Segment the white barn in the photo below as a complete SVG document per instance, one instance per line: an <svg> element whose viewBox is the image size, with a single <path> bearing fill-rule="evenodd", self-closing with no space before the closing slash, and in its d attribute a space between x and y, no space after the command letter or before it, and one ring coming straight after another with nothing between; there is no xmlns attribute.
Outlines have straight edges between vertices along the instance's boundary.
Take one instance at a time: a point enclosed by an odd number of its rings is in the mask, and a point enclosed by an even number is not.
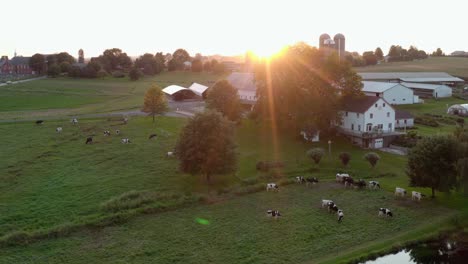
<svg viewBox="0 0 468 264"><path fill-rule="evenodd" d="M430 98L430 97L437 98L444 98L451 97L452 95L452 88L446 85L440 84L415 83L407 82L402 82L401 84L413 90L415 94L416 94L421 97Z"/></svg>
<svg viewBox="0 0 468 264"><path fill-rule="evenodd" d="M227 77L227 81L235 88L238 90L239 100L240 98L241 103L249 105L254 105L257 100L256 91L255 79L253 73L249 73L233 72Z"/></svg>
<svg viewBox="0 0 468 264"><path fill-rule="evenodd" d="M392 105L409 104L419 103L419 97L414 95L414 91L398 83L380 82L367 81L363 81L363 88L362 90L366 96L373 96L380 97L384 99Z"/></svg>
<svg viewBox="0 0 468 264"><path fill-rule="evenodd" d="M395 131L395 110L387 101L380 97L372 96L365 96L349 100L342 106L342 111L340 112L342 116L342 121L338 128L339 132L351 139L353 143L365 148L378 148L387 147L396 136L404 133Z"/></svg>

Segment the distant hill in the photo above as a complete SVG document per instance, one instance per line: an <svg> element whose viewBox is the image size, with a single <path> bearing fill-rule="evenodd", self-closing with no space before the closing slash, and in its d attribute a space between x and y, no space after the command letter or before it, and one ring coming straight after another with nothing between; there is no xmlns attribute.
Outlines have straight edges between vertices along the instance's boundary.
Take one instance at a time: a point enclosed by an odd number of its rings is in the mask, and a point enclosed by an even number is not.
<svg viewBox="0 0 468 264"><path fill-rule="evenodd" d="M462 78L465 80L468 80L468 58L454 57L430 57L430 58L422 60L409 61L405 62L397 62L383 63L375 66L357 67L353 68L358 72L411 72L426 71L446 72L454 76Z"/></svg>

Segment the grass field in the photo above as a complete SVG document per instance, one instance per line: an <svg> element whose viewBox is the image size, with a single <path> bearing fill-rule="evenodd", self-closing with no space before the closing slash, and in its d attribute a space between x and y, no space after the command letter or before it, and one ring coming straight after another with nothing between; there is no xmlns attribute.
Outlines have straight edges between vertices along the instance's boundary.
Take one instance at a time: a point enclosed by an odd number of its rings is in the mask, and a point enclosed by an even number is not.
<svg viewBox="0 0 468 264"><path fill-rule="evenodd" d="M286 166L282 173L287 177L314 175L325 181L332 181L337 171L348 171L358 178L378 179L385 189L379 192L343 190L340 186L324 183L323 187L307 190L301 186L284 187L278 195L264 192L219 201L213 205L200 205L161 214L137 217L122 226L108 227L103 230L85 229L68 237L36 242L28 246L0 248L0 262L84 262L94 258L104 262L150 262L155 259L164 262L219 262L224 255L232 257L229 262L275 262L271 255L281 249L285 252L277 259L278 264L287 259L302 261L318 259L345 249L352 249L357 237L360 243L371 242L378 238L377 230L381 230L382 220L376 219L376 208L380 206L394 207L399 217L389 221L385 229L390 237L396 234L408 232L414 227L424 224L433 211L438 211L441 217L452 215L452 211L424 202L421 209L414 210L414 204L392 200L390 192L396 186L407 186L404 157L380 153L382 159L374 170L363 158L366 151L356 148L339 138L332 143L332 157L326 156L317 167L304 155L307 149L318 146L328 149L326 143L311 144L298 141L287 135L279 136L277 147L272 146L272 135L269 126L246 121L238 128L237 137L239 157L239 169L235 174L217 177L212 184L206 184L203 179L178 172L176 160L166 158L165 153L172 149L185 119L160 117L154 126L149 118L134 118L126 125L104 119L80 120L79 127L53 120L39 127L30 123L0 123L0 131L4 136L0 161L0 236L17 231L35 232L47 230L110 215L101 205L110 199L132 191L149 191L160 194L173 193L183 195L195 193L215 195L224 189L241 184L243 179L255 179L260 182L273 181L270 174L258 173L255 169L256 161L278 159L284 161ZM337 227L335 218L315 208L319 199L328 197L337 200L346 210L346 222ZM280 209L287 215L275 224L264 217L264 211L270 207ZM348 168L343 168L337 157L341 151L351 152L352 159ZM121 129L122 136L103 137L100 133L106 129ZM194 217L201 217L212 221L210 226L193 225ZM85 137L95 133L95 145L84 145ZM120 137L128 137L134 142L126 146L120 143ZM154 141L148 141L146 136L155 131L160 136ZM342 249L328 246L343 240ZM65 129L60 135L55 132L57 125ZM283 248L285 241L298 246ZM431 218L431 223L442 218ZM322 246L323 237L329 237ZM372 203L362 203L367 198Z"/></svg>
<svg viewBox="0 0 468 264"><path fill-rule="evenodd" d="M411 61L407 62L399 62L383 63L375 66L357 67L353 68L358 72L416 72L420 71L439 72L446 72L452 75L466 79L468 79L468 58L448 57L429 57L428 59Z"/></svg>
<svg viewBox="0 0 468 264"><path fill-rule="evenodd" d="M135 82L125 78L119 79L115 78L93 79L51 78L0 87L0 119L27 118L33 116L48 116L48 117L107 112L141 108L144 93L154 82L162 88L172 84L176 84L187 87L196 82L207 85L211 85L224 76L207 73L177 72L164 72L153 77L146 77Z"/></svg>

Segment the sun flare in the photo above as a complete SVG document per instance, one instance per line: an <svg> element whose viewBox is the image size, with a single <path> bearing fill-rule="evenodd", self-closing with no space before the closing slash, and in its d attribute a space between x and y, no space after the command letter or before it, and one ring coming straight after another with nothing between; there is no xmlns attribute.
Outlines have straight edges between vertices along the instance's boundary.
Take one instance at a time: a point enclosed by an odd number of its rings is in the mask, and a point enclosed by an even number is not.
<svg viewBox="0 0 468 264"><path fill-rule="evenodd" d="M270 45L266 44L264 45L259 45L258 47L254 48L252 48L248 51L252 53L252 54L260 59L268 59L280 53L284 46L276 45Z"/></svg>

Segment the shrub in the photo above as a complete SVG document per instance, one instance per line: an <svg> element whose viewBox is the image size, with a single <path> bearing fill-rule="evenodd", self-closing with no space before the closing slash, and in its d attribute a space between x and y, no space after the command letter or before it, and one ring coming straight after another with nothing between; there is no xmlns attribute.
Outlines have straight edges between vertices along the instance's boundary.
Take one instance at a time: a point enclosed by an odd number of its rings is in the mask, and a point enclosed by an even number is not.
<svg viewBox="0 0 468 264"><path fill-rule="evenodd" d="M324 149L320 148L313 148L308 151L307 152L307 156L311 158L315 163L316 164L318 164L325 153Z"/></svg>
<svg viewBox="0 0 468 264"><path fill-rule="evenodd" d="M414 120L414 121L416 124L420 124L433 127L438 127L439 125L435 119L431 117L425 116L421 117L416 117Z"/></svg>
<svg viewBox="0 0 468 264"><path fill-rule="evenodd" d="M99 70L97 73L97 77L99 78L103 78L107 76L108 75L106 71L103 69Z"/></svg>
<svg viewBox="0 0 468 264"><path fill-rule="evenodd" d="M138 68L134 67L130 70L129 74L130 80L135 81L139 79L143 74Z"/></svg>
<svg viewBox="0 0 468 264"><path fill-rule="evenodd" d="M351 158L351 155L349 153L345 152L341 152L339 156L339 158L344 166L346 167L348 164Z"/></svg>
<svg viewBox="0 0 468 264"><path fill-rule="evenodd" d="M112 76L115 78L123 78L125 77L125 73L121 71L114 71L113 73L112 71Z"/></svg>
<svg viewBox="0 0 468 264"><path fill-rule="evenodd" d="M376 153L374 152L370 152L366 154L365 154L364 158L371 164L372 168L374 168L379 160L380 160L380 156Z"/></svg>

